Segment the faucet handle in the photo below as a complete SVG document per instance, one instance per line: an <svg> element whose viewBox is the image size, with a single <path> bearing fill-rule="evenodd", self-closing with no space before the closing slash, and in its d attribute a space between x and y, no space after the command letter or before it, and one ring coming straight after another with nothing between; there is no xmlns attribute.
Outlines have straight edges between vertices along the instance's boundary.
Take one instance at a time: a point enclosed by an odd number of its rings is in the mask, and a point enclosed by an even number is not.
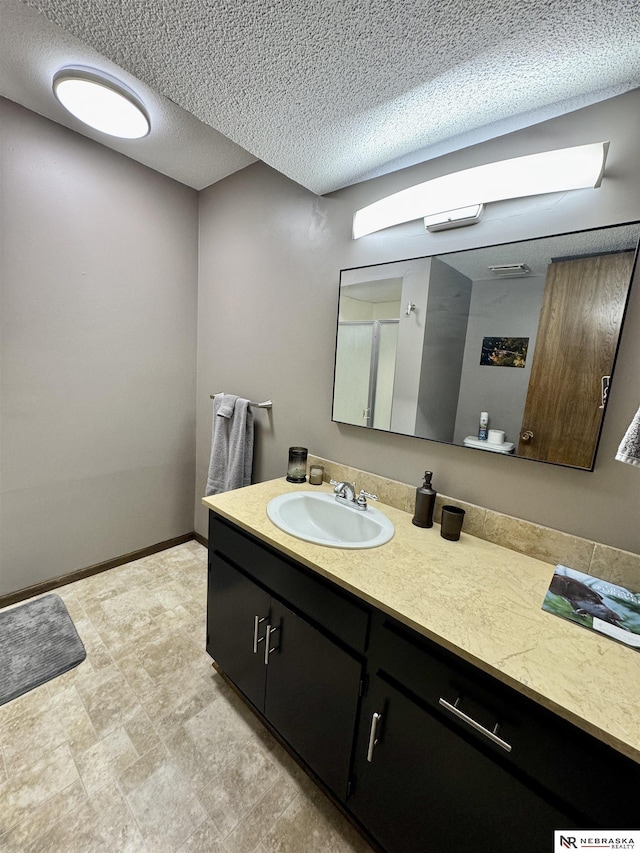
<svg viewBox="0 0 640 853"><path fill-rule="evenodd" d="M359 494L356 502L360 508L366 509L367 506L366 499L378 500L378 497L376 495L369 493L364 490L360 490Z"/></svg>

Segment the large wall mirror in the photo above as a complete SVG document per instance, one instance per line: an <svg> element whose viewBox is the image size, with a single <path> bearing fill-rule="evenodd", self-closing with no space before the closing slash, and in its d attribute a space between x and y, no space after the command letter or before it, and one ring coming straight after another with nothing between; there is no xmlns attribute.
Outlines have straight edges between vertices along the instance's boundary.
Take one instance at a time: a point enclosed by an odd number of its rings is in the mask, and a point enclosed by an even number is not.
<svg viewBox="0 0 640 853"><path fill-rule="evenodd" d="M640 236L640 222L341 271L333 405L334 421L580 468L592 471ZM480 412L489 412L488 440L478 440Z"/></svg>

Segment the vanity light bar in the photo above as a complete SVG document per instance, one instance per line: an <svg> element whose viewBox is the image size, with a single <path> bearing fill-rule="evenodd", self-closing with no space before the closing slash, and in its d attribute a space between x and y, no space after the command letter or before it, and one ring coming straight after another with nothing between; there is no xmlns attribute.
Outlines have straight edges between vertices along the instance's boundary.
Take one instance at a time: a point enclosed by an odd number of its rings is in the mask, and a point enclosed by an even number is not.
<svg viewBox="0 0 640 853"><path fill-rule="evenodd" d="M436 178L398 192L356 211L353 220L353 238L355 239L391 226L438 214L445 220L447 211L456 211L462 208L497 201L578 189L599 187L602 180L609 142L600 142L535 154L487 164Z"/></svg>

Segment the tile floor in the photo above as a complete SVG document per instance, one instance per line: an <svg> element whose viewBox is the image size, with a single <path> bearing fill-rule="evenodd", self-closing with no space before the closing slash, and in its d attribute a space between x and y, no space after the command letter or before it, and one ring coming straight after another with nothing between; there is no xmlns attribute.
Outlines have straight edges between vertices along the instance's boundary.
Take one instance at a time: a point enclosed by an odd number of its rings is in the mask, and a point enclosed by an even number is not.
<svg viewBox="0 0 640 853"><path fill-rule="evenodd" d="M194 541L55 590L65 602L87 650L87 659L76 669L0 707L0 852L5 853L174 853L368 853L371 849L214 671L205 650L206 550Z"/></svg>

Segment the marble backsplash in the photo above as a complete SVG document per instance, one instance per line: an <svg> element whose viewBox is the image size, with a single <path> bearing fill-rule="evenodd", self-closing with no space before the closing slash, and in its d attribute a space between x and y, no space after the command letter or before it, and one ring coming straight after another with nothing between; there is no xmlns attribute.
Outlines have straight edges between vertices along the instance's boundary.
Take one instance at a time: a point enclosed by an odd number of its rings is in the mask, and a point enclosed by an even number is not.
<svg viewBox="0 0 640 853"><path fill-rule="evenodd" d="M434 519L439 523L442 504L452 503L466 510L463 532L552 564L562 564L624 586L634 591L640 591L640 555L618 549L560 531L510 516L447 496L438 494ZM355 482L358 488L376 494L381 502L413 514L416 485L406 484L310 454L308 461L324 465L324 479Z"/></svg>

